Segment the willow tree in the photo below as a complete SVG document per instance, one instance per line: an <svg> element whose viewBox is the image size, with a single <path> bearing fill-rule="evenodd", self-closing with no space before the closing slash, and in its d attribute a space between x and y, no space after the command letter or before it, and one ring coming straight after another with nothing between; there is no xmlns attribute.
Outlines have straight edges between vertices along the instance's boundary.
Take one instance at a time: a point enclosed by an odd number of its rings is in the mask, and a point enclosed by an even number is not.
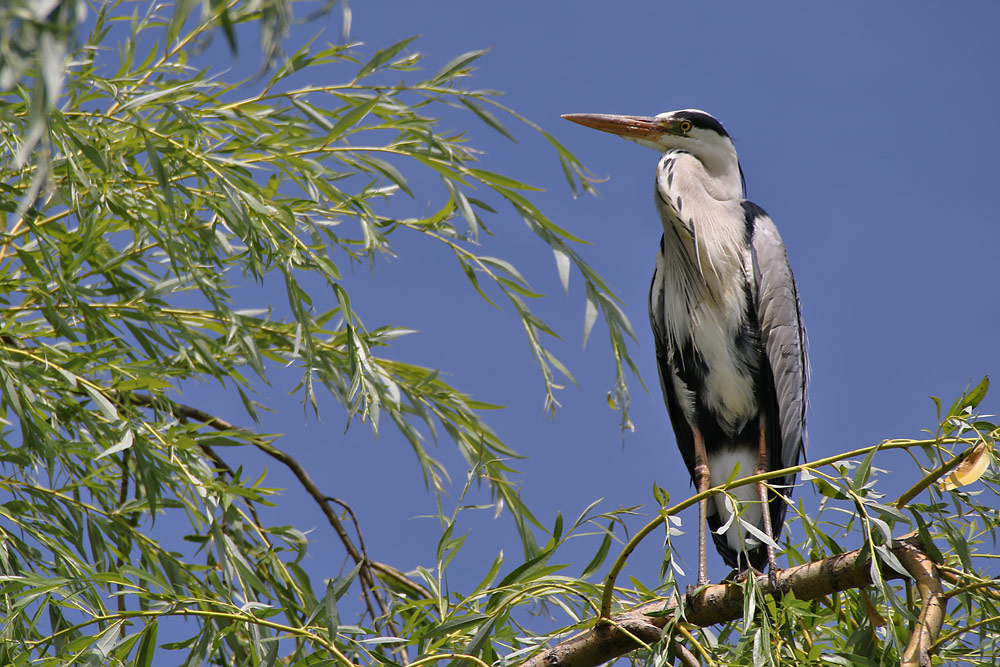
<svg viewBox="0 0 1000 667"><path fill-rule="evenodd" d="M585 511L574 521L541 526L512 484L514 448L491 431L484 408L433 370L390 358L405 321L367 326L356 316L342 274L352 262L378 265L404 235L419 235L451 252L459 279L521 323L549 405L568 372L550 350L552 331L533 306L535 292L512 262L490 255L496 217L520 219L553 254L561 282L582 281L587 334L599 319L610 344L612 418L628 426L629 327L616 297L578 252L580 240L537 207L530 185L491 170L461 130L475 123L509 136L512 122L544 137L576 194L593 188L578 160L542 128L466 84L482 51L462 54L438 69L424 69L414 39L374 49L357 43L284 49L292 3L227 0L162 4L21 0L0 11L0 174L0 295L4 315L0 329L0 659L5 664L218 664L357 665L437 662L596 664L631 651L650 662L862 664L947 660L992 663L998 654L998 582L982 573L990 555L982 543L997 525L996 426L976 415L989 383L984 381L940 413L927 440L893 440L797 467L824 496L819 510L793 504L805 541L783 545L791 563L773 591L752 577L684 595L669 544L677 513L699 497L671 504L661 491L650 495L656 519L641 527L626 513ZM435 568L404 572L364 550L349 499L335 500L284 447L283 439L236 425L256 423L266 374L277 366L299 369L296 393L310 407L321 392L337 399L347 421L402 433L433 493L446 488L444 469L424 444L436 434L454 444L469 463L469 483L487 484L494 503L518 528L524 557L482 563L481 584L461 592L447 585L449 566L464 543L444 511ZM264 523L256 506L281 501L262 479L245 479L240 463L251 448L288 467L322 511L351 564L322 583L311 580L299 561L310 546L299 526ZM230 80L227 64L198 61L213 37L232 48L249 34L258 35L266 69L247 80ZM892 448L912 453L912 489L894 501L878 491L879 456ZM666 541L663 568L626 587L617 577L637 543L651 535ZM218 415L185 402L185 387L205 378L242 399L245 414ZM569 538L583 533L595 554L583 566L553 566ZM242 293L262 283L283 285L283 301L247 310ZM153 528L165 514L187 523L185 548ZM357 618L342 618L342 596L353 588L364 600ZM326 85L301 84L315 70Z"/></svg>

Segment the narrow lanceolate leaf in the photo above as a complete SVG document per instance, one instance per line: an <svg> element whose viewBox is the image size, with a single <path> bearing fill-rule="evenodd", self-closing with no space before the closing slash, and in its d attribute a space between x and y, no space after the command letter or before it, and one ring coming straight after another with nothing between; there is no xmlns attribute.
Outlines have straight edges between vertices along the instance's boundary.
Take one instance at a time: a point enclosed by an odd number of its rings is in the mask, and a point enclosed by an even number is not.
<svg viewBox="0 0 1000 667"><path fill-rule="evenodd" d="M353 109L341 117L329 132L328 139L336 139L361 122L372 110L379 102L379 98L376 96L366 102L359 104Z"/></svg>
<svg viewBox="0 0 1000 667"><path fill-rule="evenodd" d="M955 400L948 412L948 417L967 417L969 412L978 406L988 392L989 384L989 377L985 376L975 387Z"/></svg>
<svg viewBox="0 0 1000 667"><path fill-rule="evenodd" d="M135 667L151 667L155 653L158 628L158 623L155 618L147 624L142 633L136 655L135 663Z"/></svg>
<svg viewBox="0 0 1000 667"><path fill-rule="evenodd" d="M471 63L485 54L488 50L475 50L463 54L451 60L438 71L430 80L431 83L439 83L449 78L456 73L468 67Z"/></svg>
<svg viewBox="0 0 1000 667"><path fill-rule="evenodd" d="M584 568L580 576L583 579L590 577L602 566L609 552L612 541L612 534L611 532L613 524L610 524L604 536L597 552L590 562Z"/></svg>
<svg viewBox="0 0 1000 667"><path fill-rule="evenodd" d="M119 442L103 451L98 455L98 459L111 455L129 448L132 446L134 437L132 430L127 430Z"/></svg>
<svg viewBox="0 0 1000 667"><path fill-rule="evenodd" d="M879 451L879 447L875 447L867 454L855 472L851 485L853 491L858 492L867 484L871 470L872 462L876 453Z"/></svg>
<svg viewBox="0 0 1000 667"><path fill-rule="evenodd" d="M982 440L973 447L972 451L941 484L942 490L946 491L969 485L979 480L988 469L992 459L992 448L986 441Z"/></svg>
<svg viewBox="0 0 1000 667"><path fill-rule="evenodd" d="M143 138L148 160L156 178L165 197L169 208L173 210L175 208L172 189L165 170L159 157L158 152L149 140L147 135L143 132Z"/></svg>
<svg viewBox="0 0 1000 667"><path fill-rule="evenodd" d="M769 536L761 530L755 525L750 522L740 519L740 524L760 542L763 544L771 546L772 548L779 549L779 545Z"/></svg>
<svg viewBox="0 0 1000 667"><path fill-rule="evenodd" d="M366 63L360 68L356 76L357 81L369 75L379 68L387 63L400 52L416 39L416 37L411 37L387 48L377 51L375 55Z"/></svg>
<svg viewBox="0 0 1000 667"><path fill-rule="evenodd" d="M468 108L482 120L495 130L512 141L516 141L515 137L509 131L499 120L495 115L468 97L459 97L459 101Z"/></svg>
<svg viewBox="0 0 1000 667"><path fill-rule="evenodd" d="M566 293L569 293L570 272L571 268L571 261L565 249L560 246L555 246L553 249L560 281Z"/></svg>
<svg viewBox="0 0 1000 667"><path fill-rule="evenodd" d="M532 191L540 191L541 189L506 176L482 169L470 168L469 173L485 183L503 188L508 188L513 190Z"/></svg>
<svg viewBox="0 0 1000 667"><path fill-rule="evenodd" d="M331 642L335 641L339 629L340 621L339 613L337 604L338 592L338 587L333 581L329 581L323 601L326 610L327 628L328 637Z"/></svg>
<svg viewBox="0 0 1000 667"><path fill-rule="evenodd" d="M119 414L116 408L106 396L89 383L84 383L83 387L90 396L101 412L108 421L114 422L119 420Z"/></svg>
<svg viewBox="0 0 1000 667"><path fill-rule="evenodd" d="M597 297L588 284L584 318L583 344L585 347L587 342L598 317L599 311L597 304Z"/></svg>
<svg viewBox="0 0 1000 667"><path fill-rule="evenodd" d="M989 387L989 377L985 375L978 385L970 391L964 402L969 407L974 409L974 408L978 407L987 394Z"/></svg>

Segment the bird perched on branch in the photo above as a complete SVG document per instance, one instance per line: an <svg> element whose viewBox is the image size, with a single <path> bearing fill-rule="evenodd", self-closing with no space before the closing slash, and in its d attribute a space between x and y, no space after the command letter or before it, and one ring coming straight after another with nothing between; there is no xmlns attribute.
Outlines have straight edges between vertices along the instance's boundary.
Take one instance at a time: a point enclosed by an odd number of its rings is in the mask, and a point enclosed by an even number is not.
<svg viewBox="0 0 1000 667"><path fill-rule="evenodd" d="M796 287L783 244L774 223L760 207L744 199L743 176L733 142L720 122L699 110L679 110L648 117L595 114L567 114L563 118L591 128L618 135L661 153L655 173L655 201L663 226L649 297L650 318L655 340L660 382L679 449L699 493L728 481L797 465L804 451L807 374L806 342ZM776 491L789 495L796 476L788 475L718 493L700 502L698 586L706 583L706 521L718 551L727 565L741 570L769 565L773 579L776 568L774 550L784 522L786 502Z"/></svg>

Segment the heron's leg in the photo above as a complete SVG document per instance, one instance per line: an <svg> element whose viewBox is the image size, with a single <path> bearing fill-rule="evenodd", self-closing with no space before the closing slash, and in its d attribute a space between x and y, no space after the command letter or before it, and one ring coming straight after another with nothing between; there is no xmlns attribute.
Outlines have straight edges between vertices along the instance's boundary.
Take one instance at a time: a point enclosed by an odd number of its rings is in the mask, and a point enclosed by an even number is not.
<svg viewBox="0 0 1000 667"><path fill-rule="evenodd" d="M694 426L693 431L695 452L694 457L695 464L694 469L695 479L698 493L702 493L708 489L710 484L710 471L703 437L698 428ZM698 564L697 585L701 586L708 583L707 572L707 553L706 549L707 535L707 519L708 499L704 498L699 501L699 545Z"/></svg>
<svg viewBox="0 0 1000 667"><path fill-rule="evenodd" d="M755 471L755 476L769 471L766 441L766 416L761 414L759 422L759 440L758 461ZM775 540L770 514L767 489L763 481L756 484L761 504L763 521L763 528L765 533L771 540ZM770 584L776 585L777 567L774 548L767 543L766 548Z"/></svg>

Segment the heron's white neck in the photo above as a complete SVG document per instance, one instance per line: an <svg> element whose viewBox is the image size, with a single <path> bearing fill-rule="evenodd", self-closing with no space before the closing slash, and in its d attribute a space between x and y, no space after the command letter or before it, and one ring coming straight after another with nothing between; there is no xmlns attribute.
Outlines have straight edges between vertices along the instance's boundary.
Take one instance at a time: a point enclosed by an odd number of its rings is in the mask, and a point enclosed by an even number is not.
<svg viewBox="0 0 1000 667"><path fill-rule="evenodd" d="M726 163L722 162L723 171L710 172L702 159L689 151L675 150L665 152L658 164L656 181L657 203L664 229L664 255L671 258L666 267L694 301L708 297L717 302L731 302L735 313L742 313L742 291L732 289L734 285L743 285L743 279L735 280L745 269L744 244L745 224L740 202L742 197L738 166L733 173L724 169Z"/></svg>
<svg viewBox="0 0 1000 667"><path fill-rule="evenodd" d="M696 158L696 164L688 163L684 165L691 176L698 180L708 195L718 201L740 201L743 197L743 190L739 164L737 154L730 141L723 145L701 146L698 151L690 153Z"/></svg>

